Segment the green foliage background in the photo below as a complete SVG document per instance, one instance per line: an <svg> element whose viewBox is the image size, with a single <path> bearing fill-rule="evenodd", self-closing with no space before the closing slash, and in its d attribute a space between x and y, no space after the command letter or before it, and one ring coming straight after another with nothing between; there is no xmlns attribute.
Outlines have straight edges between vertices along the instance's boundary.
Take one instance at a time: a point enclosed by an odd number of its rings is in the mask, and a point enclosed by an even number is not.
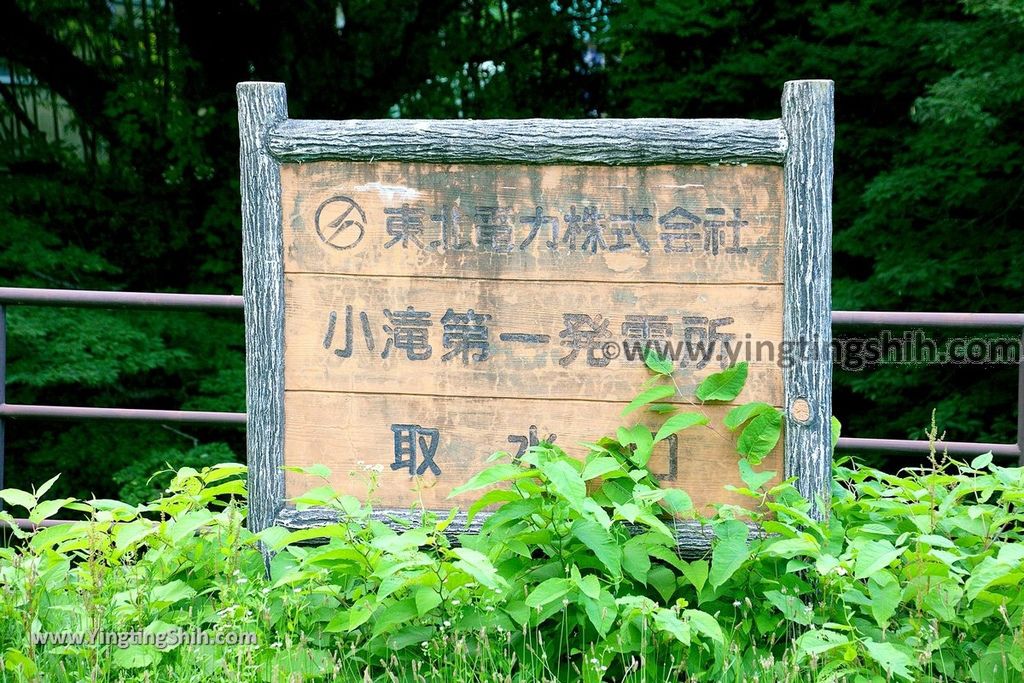
<svg viewBox="0 0 1024 683"><path fill-rule="evenodd" d="M402 117L776 116L782 83L798 77L836 80L835 309L1019 311L1024 277L1017 237L1022 220L1024 107L1024 4L1017 0L815 2L638 0L440 0L125 2L115 4L60 0L0 0L0 61L14 77L0 86L4 138L0 144L0 283L19 286L225 293L240 292L240 233L234 84L247 79L284 81L294 117L351 118ZM18 308L9 311L9 402L244 410L242 329L237 316ZM1014 369L934 366L891 367L838 376L836 411L852 436L921 436L933 407L951 439L1012 441ZM59 495L117 494L117 473L136 462L163 458L180 467L203 443L221 442L241 457L241 433L230 429L171 430L161 426L13 423L7 429L7 480L18 487L63 470ZM30 92L58 95L72 110L81 146L55 141L40 131Z"/></svg>

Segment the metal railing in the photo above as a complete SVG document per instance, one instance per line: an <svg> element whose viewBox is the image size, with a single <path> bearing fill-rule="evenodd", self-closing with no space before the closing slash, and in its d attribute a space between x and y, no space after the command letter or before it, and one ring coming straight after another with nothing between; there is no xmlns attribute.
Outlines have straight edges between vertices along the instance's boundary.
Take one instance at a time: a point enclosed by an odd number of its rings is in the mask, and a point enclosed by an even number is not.
<svg viewBox="0 0 1024 683"><path fill-rule="evenodd" d="M245 413L66 406L11 404L6 402L6 308L15 305L120 309L145 309L205 311L243 310L242 296L162 293L118 292L0 287L0 489L4 484L5 448L5 423L9 419L68 420L101 420L245 426L246 418ZM37 526L25 519L16 519L20 528L33 528ZM38 526L48 526L61 520L48 520Z"/></svg>
<svg viewBox="0 0 1024 683"><path fill-rule="evenodd" d="M100 420L229 425L246 425L246 413L10 404L5 401L6 371L6 308L12 305L204 311L243 310L242 296L163 293L117 292L0 287L0 487L3 487L4 465L5 420L10 419L68 420ZM863 326L932 327L1024 330L1024 314L945 313L855 311L833 311L832 316L833 326ZM1024 361L1019 367L1017 444L1000 444L938 441L937 448L958 455L976 454L988 451L999 457L1014 458L1024 465ZM840 437L837 450L921 454L929 452L930 443L918 440ZM27 520L18 520L19 526L33 527Z"/></svg>

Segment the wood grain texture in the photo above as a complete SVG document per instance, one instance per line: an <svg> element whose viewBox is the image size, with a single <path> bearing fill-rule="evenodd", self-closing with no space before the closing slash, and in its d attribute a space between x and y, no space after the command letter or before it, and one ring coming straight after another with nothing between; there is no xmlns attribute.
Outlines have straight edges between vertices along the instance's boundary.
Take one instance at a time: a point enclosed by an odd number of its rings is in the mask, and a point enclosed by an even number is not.
<svg viewBox="0 0 1024 683"><path fill-rule="evenodd" d="M373 495L376 507L404 508L420 503L428 509L465 508L482 493L474 492L449 499L449 492L488 466L486 461L493 452L504 451L516 456L520 445L533 434L535 443L554 436L554 443L573 456L583 458L587 449L581 445L615 433L617 427L642 423L656 431L666 418L643 410L620 416L626 403L483 398L471 399L286 391L286 447L288 465L327 465L332 471L331 483L339 490L366 499L365 480L376 466L380 485ZM663 479L663 485L686 490L701 513L710 515L712 502L751 506L750 499L723 489L728 484L743 486L738 473L734 436L720 425L727 406L683 407L707 415L712 426L697 426L656 445L648 467ZM286 477L289 499L323 482L310 476L289 472ZM413 437L416 447L396 458L396 432ZM761 465L766 470L781 472L781 445ZM419 425L417 433L392 425ZM434 456L424 458L424 445Z"/></svg>
<svg viewBox="0 0 1024 683"><path fill-rule="evenodd" d="M293 120L282 122L268 133L268 147L280 161L303 162L326 160L357 161L394 160L439 163L488 163L638 165L669 163L782 163L786 149L786 135L779 120L711 119L680 120L676 119L593 119L571 120L523 119L515 120L359 120L337 121Z"/></svg>
<svg viewBox="0 0 1024 683"><path fill-rule="evenodd" d="M243 238L243 286L246 344L247 447L249 500L248 526L255 532L273 524L283 499L283 475L280 468L283 463L284 403L284 302L283 245L281 235L281 188L278 164L265 149L265 135L268 127L288 117L286 94L283 84L248 82L238 84L237 90L240 139L241 203Z"/></svg>
<svg viewBox="0 0 1024 683"><path fill-rule="evenodd" d="M732 364L729 353L750 362L748 382L737 402L756 400L782 405L782 372L775 356L782 333L782 287L778 285L631 285L616 283L537 282L424 278L378 278L297 274L285 276L286 389L398 394L631 401L650 375L643 363L643 339L627 339L630 334L664 335L681 367L686 354L684 339L696 344L717 337L719 342L708 360L694 345L696 360L688 358L675 377L683 397L691 397L701 379ZM484 344L459 346L464 337L445 338L445 334L465 335L466 325L444 325L448 310L490 317L475 331L487 340L486 357L480 358ZM408 315L410 305L419 316L429 313L419 346L403 350L392 341L401 329L393 318ZM647 334L630 316L661 316ZM505 336L520 333L545 336L545 342L518 342ZM631 361L622 351L623 339L640 346ZM590 344L582 335L597 328L604 331ZM758 341L774 343L757 358ZM586 321L568 321L565 316L589 316ZM572 347L575 337L585 348Z"/></svg>
<svg viewBox="0 0 1024 683"><path fill-rule="evenodd" d="M712 527L695 520L678 519L666 522L676 533L676 553L686 559L706 557L710 552L714 535ZM286 506L280 512L276 520L276 525L292 530L308 529L339 522L343 518L333 509L322 507L316 507L299 510L291 506ZM400 532L408 530L409 524L420 525L423 518L422 513L414 510L381 508L373 511L370 518ZM445 529L444 534L453 544L459 545L461 535L479 533L490 513L482 512L474 517L472 523L468 522L466 512L459 512ZM751 538L764 538L765 532L759 525L749 524ZM648 531L646 527L627 525L634 534L644 533Z"/></svg>
<svg viewBox="0 0 1024 683"><path fill-rule="evenodd" d="M832 415L831 342L831 255L834 122L834 84L830 81L811 80L786 82L782 99L782 119L790 142L784 166L786 203L784 340L802 344L808 351L806 356L785 370L785 404L788 414L785 437L786 475L798 477L798 489L814 503L813 516L823 518L827 515L831 486L830 420ZM800 420L793 410L795 403L808 419Z"/></svg>
<svg viewBox="0 0 1024 683"><path fill-rule="evenodd" d="M376 162L288 164L281 169L286 273L299 272L536 280L550 279L666 283L782 283L783 169L773 166L663 166L637 167L545 166Z"/></svg>

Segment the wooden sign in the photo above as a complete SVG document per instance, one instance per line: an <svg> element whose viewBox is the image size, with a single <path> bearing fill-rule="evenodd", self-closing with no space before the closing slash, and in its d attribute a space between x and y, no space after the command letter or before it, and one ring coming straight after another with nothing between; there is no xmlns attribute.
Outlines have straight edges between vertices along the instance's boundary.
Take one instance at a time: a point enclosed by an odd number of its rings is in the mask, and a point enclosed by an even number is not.
<svg viewBox="0 0 1024 683"><path fill-rule="evenodd" d="M239 84L249 418L250 526L303 526L323 520L322 513L289 509L287 499L318 483L305 475L283 473L282 465L327 464L339 491L366 494L359 472L372 471L380 482L376 504L401 515L413 504L441 510L469 502L448 494L482 468L490 454L503 449L516 457L543 440L574 454L623 423L621 412L646 380L645 350L654 348L677 364L678 402L686 402L703 378L741 360L751 366L746 387L736 402L767 401L787 412L785 440L765 464L796 476L805 495L827 497L830 460L830 288L832 83L800 80L785 85L781 120L288 121L282 84ZM723 486L738 482L734 441L715 429L688 430L658 445L650 467L666 484L686 489L698 507L734 500ZM717 425L730 406L704 407ZM658 423L638 410L630 422Z"/></svg>

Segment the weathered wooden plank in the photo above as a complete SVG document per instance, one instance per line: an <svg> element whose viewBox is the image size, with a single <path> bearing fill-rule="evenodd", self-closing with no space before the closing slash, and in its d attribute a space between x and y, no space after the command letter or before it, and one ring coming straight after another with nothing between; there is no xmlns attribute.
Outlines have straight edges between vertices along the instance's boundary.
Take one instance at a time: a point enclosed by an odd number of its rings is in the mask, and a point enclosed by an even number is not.
<svg viewBox="0 0 1024 683"><path fill-rule="evenodd" d="M515 456L528 443L551 439L573 456L581 457L587 452L580 442L593 442L605 435L614 435L617 427L643 423L655 430L666 418L643 410L621 417L625 403L594 401L552 401L531 399L449 398L286 391L286 449L288 465L326 464L332 471L331 482L338 490L367 498L366 479L378 477L378 486L371 496L380 507L400 508L419 503L429 509L444 509L456 504L464 507L479 496L479 491L449 499L448 494L487 466L487 458L495 451L506 451ZM741 485L733 436L720 424L727 406L691 407L711 418L711 427L694 427L656 445L649 469L663 478L663 485L685 489L703 513L710 513L709 504L729 502L749 505L751 500L724 490L725 484ZM292 497L324 482L306 475L287 473L287 496ZM764 469L777 470L781 465L781 446L765 460Z"/></svg>
<svg viewBox="0 0 1024 683"><path fill-rule="evenodd" d="M643 363L644 342L667 343L680 366L676 379L683 397L689 397L703 378L741 359L751 361L749 380L738 401L759 400L781 405L781 372L777 344L758 344L781 339L782 289L781 285L644 285L419 278L376 278L298 274L286 276L285 299L286 388L322 391L573 399L632 400L649 374ZM693 356L688 355L685 341L692 343ZM630 360L622 345L635 352Z"/></svg>
<svg viewBox="0 0 1024 683"><path fill-rule="evenodd" d="M694 519L666 520L676 533L676 554L687 559L707 556L711 549L712 542L715 538L715 532L710 524L703 524ZM300 529L336 523L341 520L341 516L331 508L317 507L300 510L287 505L279 514L275 524L290 529ZM409 530L408 524L421 524L423 519L422 512L408 509L378 508L369 517L398 531ZM474 517L472 522L467 521L468 517L465 511L460 511L444 530L444 536L458 546L463 533L478 533L491 513L482 512ZM749 522L751 538L763 538L766 534L761 526ZM646 526L628 525L634 534L647 531Z"/></svg>
<svg viewBox="0 0 1024 683"><path fill-rule="evenodd" d="M678 166L622 167L459 165L382 162L341 163L285 164L282 173L286 272L305 272L386 275L679 283L782 283L782 168L771 166Z"/></svg>
<svg viewBox="0 0 1024 683"><path fill-rule="evenodd" d="M280 469L283 462L284 402L284 299L283 246L281 234L281 189L278 163L265 151L264 138L267 128L287 117L286 93L283 84L248 82L237 86L240 139L241 203L243 238L243 292L245 307L246 363L247 444L249 500L248 525L254 532L272 525L282 503L283 479Z"/></svg>
<svg viewBox="0 0 1024 683"><path fill-rule="evenodd" d="M268 132L268 147L280 161L305 162L324 160L368 161L397 160L436 163L493 163L639 165L666 163L781 163L786 150L786 135L779 120L716 119L642 119L638 120L604 119L561 120L537 119L499 120L354 120L340 121L288 120Z"/></svg>
<svg viewBox="0 0 1024 683"><path fill-rule="evenodd" d="M714 538L713 528L696 520L680 519L666 522L675 531L677 542L676 553L684 558L695 558L704 557L711 551L711 543ZM339 522L343 519L336 511L325 507L316 507L300 510L286 505L277 516L276 525L292 530L307 529ZM408 524L421 524L423 519L422 512L413 510L380 508L373 511L370 518L386 525L399 532L408 530ZM458 512L443 533L454 544L459 545L461 535L479 533L490 513L483 512L475 516L472 522L468 522L468 514L464 511ZM751 538L764 537L766 533L759 525L748 523ZM629 525L633 534L646 533L647 527Z"/></svg>
<svg viewBox="0 0 1024 683"><path fill-rule="evenodd" d="M785 405L788 413L785 442L787 476L797 476L800 491L815 503L813 514L821 519L827 514L831 485L830 419L832 414L831 343L831 253L834 122L833 81L810 80L786 82L782 99L782 117L790 142L784 167L786 219L785 254L785 302L783 336L786 341L807 350L805 357L787 367L785 374Z"/></svg>

